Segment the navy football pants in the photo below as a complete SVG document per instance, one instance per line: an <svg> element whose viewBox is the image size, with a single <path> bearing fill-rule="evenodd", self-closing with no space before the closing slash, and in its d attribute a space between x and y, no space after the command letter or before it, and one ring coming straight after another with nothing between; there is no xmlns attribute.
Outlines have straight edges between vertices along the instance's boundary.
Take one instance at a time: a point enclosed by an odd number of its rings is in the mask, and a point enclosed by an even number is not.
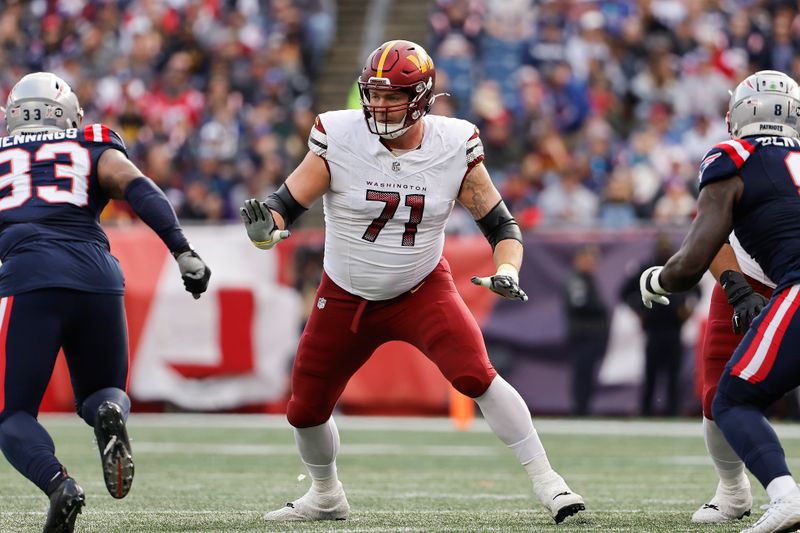
<svg viewBox="0 0 800 533"><path fill-rule="evenodd" d="M777 436L767 421L763 413L770 405L800 384L800 285L795 285L773 295L768 305L753 323L723 372L712 406L714 418L730 444L749 469L765 487L775 478L790 474L783 450Z"/></svg>
<svg viewBox="0 0 800 533"><path fill-rule="evenodd" d="M32 481L44 490L55 471L60 471L61 467L54 455L54 445L44 429L36 420L42 398L49 382L59 349L63 347L76 400L76 411L92 426L96 409L106 399L120 404L126 414L129 409L129 401L125 393L128 371L128 344L123 295L92 293L51 287L0 299L0 351L4 352L4 365L0 370L0 375L4 374L4 391L0 416L0 446L11 464Z"/></svg>

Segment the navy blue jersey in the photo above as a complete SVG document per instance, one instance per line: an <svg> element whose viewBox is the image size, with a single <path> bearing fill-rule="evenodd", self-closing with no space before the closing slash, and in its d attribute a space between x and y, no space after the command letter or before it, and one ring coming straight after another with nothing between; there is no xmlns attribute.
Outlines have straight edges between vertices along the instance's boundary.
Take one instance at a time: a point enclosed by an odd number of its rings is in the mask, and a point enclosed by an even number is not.
<svg viewBox="0 0 800 533"><path fill-rule="evenodd" d="M700 167L700 189L710 183L737 175L741 177L744 183L743 193L733 212L734 231L742 246L759 264L767 275L778 284L776 291L800 281L800 139L768 136L752 136L746 138L727 141L718 144L707 153Z"/></svg>
<svg viewBox="0 0 800 533"><path fill-rule="evenodd" d="M31 133L0 138L0 295L6 296L46 287L61 287L93 292L122 294L123 290L123 276L117 260L111 255L108 239L99 224L99 216L109 199L98 186L97 163L102 153L110 147L126 153L124 142L115 132L102 124L92 124L80 129L71 129L64 131Z"/></svg>

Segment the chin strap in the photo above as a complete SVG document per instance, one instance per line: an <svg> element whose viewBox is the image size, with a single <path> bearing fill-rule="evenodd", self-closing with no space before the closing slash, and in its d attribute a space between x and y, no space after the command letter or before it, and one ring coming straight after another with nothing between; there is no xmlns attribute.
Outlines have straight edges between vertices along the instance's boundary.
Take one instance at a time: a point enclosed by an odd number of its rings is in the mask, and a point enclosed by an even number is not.
<svg viewBox="0 0 800 533"><path fill-rule="evenodd" d="M432 95L428 103L428 109L432 106L436 99L441 96L445 96L450 97L450 93L444 92L440 93L437 93Z"/></svg>

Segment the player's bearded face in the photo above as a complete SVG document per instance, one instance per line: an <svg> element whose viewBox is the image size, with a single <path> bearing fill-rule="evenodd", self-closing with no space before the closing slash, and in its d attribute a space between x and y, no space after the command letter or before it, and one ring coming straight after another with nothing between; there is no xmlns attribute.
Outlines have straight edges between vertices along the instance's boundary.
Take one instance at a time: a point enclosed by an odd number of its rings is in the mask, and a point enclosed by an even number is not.
<svg viewBox="0 0 800 533"><path fill-rule="evenodd" d="M369 107L375 118L378 123L391 124L398 124L403 122L407 111L407 105L409 101L409 95L402 91L369 89Z"/></svg>

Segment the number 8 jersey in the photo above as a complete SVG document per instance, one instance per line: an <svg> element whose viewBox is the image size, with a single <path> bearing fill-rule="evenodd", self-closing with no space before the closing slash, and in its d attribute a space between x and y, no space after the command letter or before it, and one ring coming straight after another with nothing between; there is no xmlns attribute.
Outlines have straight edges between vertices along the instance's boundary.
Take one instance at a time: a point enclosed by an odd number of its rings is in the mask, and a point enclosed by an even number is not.
<svg viewBox="0 0 800 533"><path fill-rule="evenodd" d="M444 229L466 173L483 160L483 150L476 127L467 121L434 115L425 115L423 140L417 149L395 154L382 144L379 137L369 132L361 110L343 110L319 114L309 137L309 148L326 161L330 175L330 188L323 197L326 230L324 268L329 277L339 286L352 294L371 300L387 300L413 288L432 272L440 260L444 244Z"/></svg>
<svg viewBox="0 0 800 533"><path fill-rule="evenodd" d="M711 183L739 175L744 183L742 194L733 211L733 227L735 235L744 250L762 267L765 274L778 285L776 292L789 285L800 282L800 265L795 260L800 254L800 138L768 136L751 136L719 143L708 152L701 163L699 176L701 189Z"/></svg>
<svg viewBox="0 0 800 533"><path fill-rule="evenodd" d="M45 287L59 287L94 292L123 294L123 276L116 259L111 256L109 242L97 220L109 198L101 191L96 172L98 160L104 151L111 148L126 152L124 143L114 131L101 124L92 124L83 128L51 132L32 132L0 138L0 295L7 296Z"/></svg>

